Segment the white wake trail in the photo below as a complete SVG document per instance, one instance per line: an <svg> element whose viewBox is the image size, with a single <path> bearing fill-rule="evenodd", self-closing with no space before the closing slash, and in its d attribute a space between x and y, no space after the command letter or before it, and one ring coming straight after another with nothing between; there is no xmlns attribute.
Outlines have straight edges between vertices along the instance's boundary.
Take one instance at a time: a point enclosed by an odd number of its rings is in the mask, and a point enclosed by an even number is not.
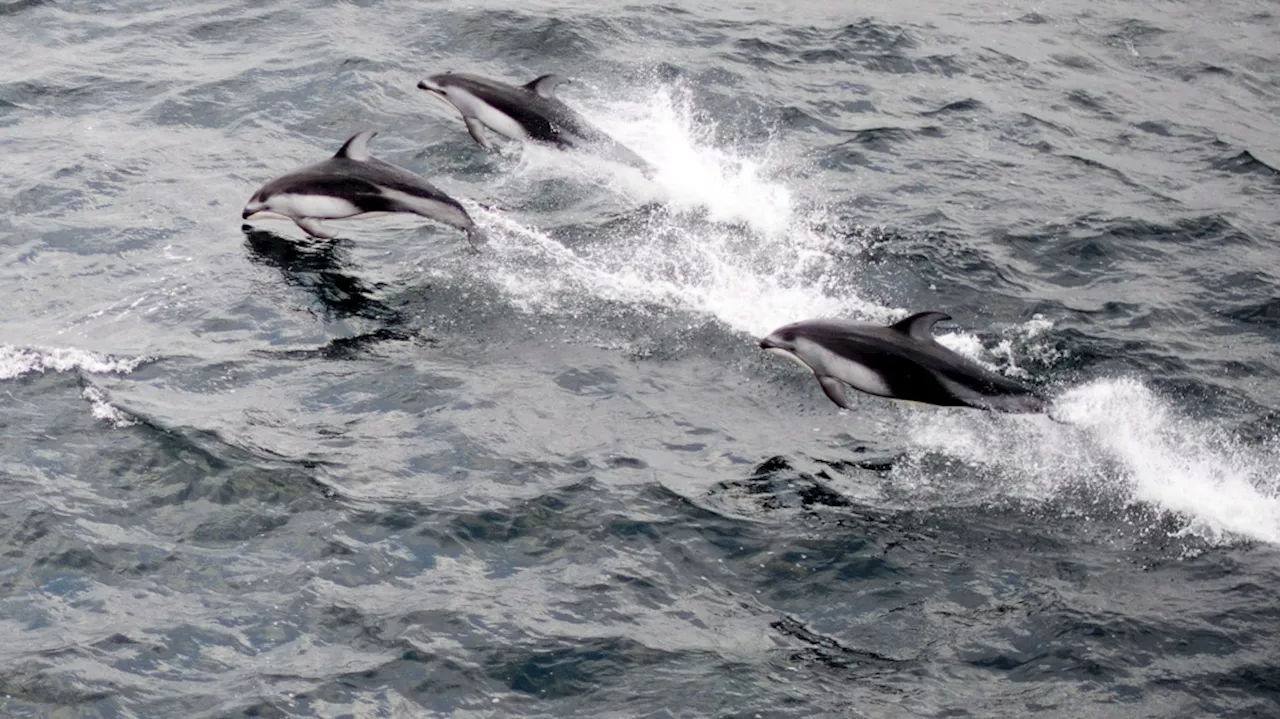
<svg viewBox="0 0 1280 719"><path fill-rule="evenodd" d="M1001 494L1045 501L1063 492L1082 490L1102 503L1142 504L1181 518L1179 532L1194 535L1211 543L1232 542L1240 537L1280 544L1280 481L1276 469L1280 454L1275 446L1246 444L1210 422L1182 416L1172 404L1135 379L1104 379L1073 387L1055 399L1052 412L1062 425L1040 417L995 417L969 413L913 412L908 437L916 452L937 453L980 469Z"/></svg>
<svg viewBox="0 0 1280 719"><path fill-rule="evenodd" d="M636 204L659 203L642 221L609 228L610 235L582 247L569 247L551 235L498 213L478 210L480 222L495 229L493 280L519 309L533 313L557 312L585 316L597 310L601 301L628 304L640 313L652 308L704 315L756 338L785 323L835 315L886 323L909 313L868 299L858 286L858 242L820 230L831 225L821 208L803 208L784 180L770 176L767 143L753 156L713 145L714 128L699 125L689 101L677 89L663 88L640 102L620 100L589 110L589 118L656 166L653 178L609 162L532 146L524 148L516 174L526 181L540 182L568 175L587 179ZM910 440L917 450L959 459L998 479L1001 492L1044 499L1066 489L1084 486L1110 501L1141 503L1184 517L1184 530L1213 542L1235 536L1280 543L1280 506L1274 473L1276 452L1239 443L1208 424L1178 416L1173 407L1133 380L1102 380L1071 389L1056 399L1054 413L1069 424L1027 421L961 412L911 412ZM976 334L946 330L938 339L954 350L1014 376L1026 376L1015 355L1053 363L1056 351L1039 339L1053 324L1039 318L1003 330L999 344L988 348Z"/></svg>
<svg viewBox="0 0 1280 719"><path fill-rule="evenodd" d="M606 186L611 194L636 207L644 220L622 228L583 249L567 247L549 234L493 212L477 211L478 221L495 230L494 249L503 255L493 277L518 307L527 310L566 311L599 299L691 312L715 318L735 330L761 337L779 325L816 316L842 316L887 321L907 313L866 299L856 288L850 262L862 250L856 237L835 237L814 228L827 226L827 218L820 209L801 210L785 182L767 175L768 145L755 157L711 145L712 131L695 123L693 109L677 90L661 88L644 102L618 101L588 112L590 119L655 165L654 176L580 153L566 153L533 145L523 147L516 173L524 182L541 182L571 176Z"/></svg>

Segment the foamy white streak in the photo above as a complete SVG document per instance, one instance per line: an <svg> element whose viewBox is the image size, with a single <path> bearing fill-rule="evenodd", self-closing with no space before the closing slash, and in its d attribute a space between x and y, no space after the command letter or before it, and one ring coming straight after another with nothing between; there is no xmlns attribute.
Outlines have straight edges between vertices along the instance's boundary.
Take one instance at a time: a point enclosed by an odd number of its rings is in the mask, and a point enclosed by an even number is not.
<svg viewBox="0 0 1280 719"><path fill-rule="evenodd" d="M988 350L978 336L966 332L946 331L935 335L938 342L951 350L992 370L1027 380L1031 375L1017 365L1019 353L1048 365L1063 358L1063 354L1051 345L1038 345L1030 342L1053 327L1053 322L1036 314L1031 320L1006 327L1001 331L1002 338Z"/></svg>
<svg viewBox="0 0 1280 719"><path fill-rule="evenodd" d="M588 117L654 165L657 171L652 181L660 190L664 204L682 211L706 211L708 220L721 223L742 223L765 235L782 235L793 231L795 222L792 192L783 184L765 177L771 143L755 149L759 153L750 157L714 146L715 123L694 123L695 112L689 92L675 88L663 87L648 95L643 102L624 100L587 112ZM634 175L617 175L616 189L631 189L639 194L651 189L636 185Z"/></svg>
<svg viewBox="0 0 1280 719"><path fill-rule="evenodd" d="M110 403L106 393L100 389L92 386L85 386L82 392L82 397L90 402L92 416L96 419L104 421L117 428L132 426L138 423L136 419Z"/></svg>
<svg viewBox="0 0 1280 719"><path fill-rule="evenodd" d="M717 148L706 142L714 128L696 125L690 105L670 89L660 88L642 103L623 101L587 112L591 120L654 164L657 170L652 181L636 170L582 153L565 153L527 144L514 174L519 182L551 176L586 176L637 203L661 201L665 214L656 213L637 232L606 237L586 250L574 251L542 232L491 212L477 210L477 220L490 229L498 266L489 273L519 307L529 311L587 312L601 300L707 314L738 330L760 336L785 323L820 316L842 316L886 320L902 312L864 300L850 283L847 238L836 241L810 229L823 219L818 213L798 214L787 186L766 176L764 160Z"/></svg>
<svg viewBox="0 0 1280 719"><path fill-rule="evenodd" d="M96 374L116 373L125 374L132 372L140 365L151 359L146 357L130 358L116 358L84 350L68 348L19 347L5 344L0 346L0 379L11 379L35 372L80 370Z"/></svg>
<svg viewBox="0 0 1280 719"><path fill-rule="evenodd" d="M1087 429L1096 443L1110 451L1126 469L1134 498L1186 516L1190 523L1188 530L1214 540L1223 532L1232 532L1268 542L1280 542L1280 499L1276 495L1276 455L1264 449L1246 446L1209 424L1178 416L1169 405L1135 380L1117 380L1092 383L1067 392L1058 403L1059 418Z"/></svg>
<svg viewBox="0 0 1280 719"><path fill-rule="evenodd" d="M728 247L736 241L731 231L708 228L693 233L668 225L665 238L636 237L580 255L542 232L481 209L479 221L491 231L493 250L501 255L497 266L489 270L490 277L525 311L584 311L601 300L709 314L735 329L762 336L781 324L819 316L854 316L885 320L901 312L862 300L854 291L830 292L823 288L824 272L811 269L813 258L792 251L789 265L777 261L770 270L759 266L778 254L759 247L747 252Z"/></svg>
<svg viewBox="0 0 1280 719"><path fill-rule="evenodd" d="M1280 542L1280 486L1275 468L1279 458L1270 448L1245 445L1212 425L1178 415L1173 408L1137 380L1099 380L1067 391L1054 402L1053 415L1067 424L1056 424L1041 416L997 416L971 412L913 412L910 439L917 447L979 465L1003 494L1046 498L1069 486L1086 486L1105 501L1140 502L1185 517L1185 531L1212 542L1229 541L1233 535L1269 542Z"/></svg>
<svg viewBox="0 0 1280 719"><path fill-rule="evenodd" d="M495 281L526 311L591 312L601 299L703 313L758 337L785 323L816 317L843 316L883 322L902 318L907 312L862 299L850 274L848 248L812 230L826 218L798 211L790 190L767 173L768 145L753 158L711 145L714 127L696 124L687 94L666 88L647 94L644 102L617 101L586 110L587 117L658 168L653 180L602 160L527 146L516 174L527 178L582 173L637 202L659 200L670 212L647 223L640 235L612 237L578 253L546 234L490 212L481 212L481 222L497 227ZM1046 497L1069 484L1094 486L1098 492L1156 506L1188 517L1187 530L1212 540L1227 533L1280 542L1280 501L1276 497L1272 453L1236 443L1209 426L1176 417L1168 405L1134 381L1101 381L1068 391L1056 402L1055 413L1075 426L1058 425L1043 417L1000 417L971 412L914 412L912 439L917 446L984 466L1007 492ZM1060 358L1053 347L1032 342L1053 325L1040 317L1003 331L1001 340L989 352L976 335L946 331L938 340L961 354L1015 376L1025 376L1014 355L1051 363Z"/></svg>

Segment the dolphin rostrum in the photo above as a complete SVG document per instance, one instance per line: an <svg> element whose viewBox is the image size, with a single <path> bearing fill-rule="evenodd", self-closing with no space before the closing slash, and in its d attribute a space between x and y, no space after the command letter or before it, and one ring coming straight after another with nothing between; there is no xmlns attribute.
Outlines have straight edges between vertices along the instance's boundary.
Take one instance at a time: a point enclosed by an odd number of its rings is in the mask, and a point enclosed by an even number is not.
<svg viewBox="0 0 1280 719"><path fill-rule="evenodd" d="M413 213L450 225L466 232L473 247L483 242L483 236L462 205L416 174L371 156L367 144L378 132L374 130L366 130L351 137L331 159L293 171L269 182L256 192L243 209L243 219L278 217L292 220L303 230L314 237L331 238L335 234L321 225L320 220L366 217L395 212Z"/></svg>
<svg viewBox="0 0 1280 719"><path fill-rule="evenodd" d="M444 100L460 112L468 130L477 143L487 149L492 149L484 133L486 127L512 140L530 140L554 145L561 148L592 149L610 159L639 168L647 172L653 167L641 157L586 121L583 117L554 96L555 88L566 80L555 74L543 75L520 87L473 75L460 73L436 74L418 83L418 87Z"/></svg>
<svg viewBox="0 0 1280 719"><path fill-rule="evenodd" d="M759 342L761 348L782 353L799 361L812 370L828 398L842 408L853 409L844 392L845 383L862 392L883 397L946 406L964 406L1002 412L1020 413L1041 412L1046 408L1046 400L1031 388L985 368L938 343L932 334L932 328L939 321L952 319L944 313L929 311L915 314L889 326L835 319L814 319L783 326Z"/></svg>

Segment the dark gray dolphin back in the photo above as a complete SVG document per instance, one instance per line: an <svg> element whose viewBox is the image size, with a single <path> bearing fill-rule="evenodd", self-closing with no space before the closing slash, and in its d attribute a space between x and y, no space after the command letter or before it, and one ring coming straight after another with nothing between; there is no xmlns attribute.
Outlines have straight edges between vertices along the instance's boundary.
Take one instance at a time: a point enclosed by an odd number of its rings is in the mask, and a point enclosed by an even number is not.
<svg viewBox="0 0 1280 719"><path fill-rule="evenodd" d="M969 406L1003 412L1039 412L1044 410L1047 401L1029 386L991 370L941 345L934 336L932 331L937 322L952 319L942 312L921 312L892 325L890 330L915 340L931 361L924 364L938 375L945 389Z"/></svg>
<svg viewBox="0 0 1280 719"><path fill-rule="evenodd" d="M371 156L368 149L368 142L379 133L375 130L367 130L350 137L332 158L292 171L266 184L255 195L265 197L282 192L326 195L351 199L371 194L380 194L379 185L417 196L457 205L455 201L423 178L413 173Z"/></svg>
<svg viewBox="0 0 1280 719"><path fill-rule="evenodd" d="M517 121L534 140L566 148L586 149L583 145L602 151L613 159L651 172L652 166L637 154L591 124L577 112L554 96L556 88L567 80L558 74L543 75L520 87L465 73L447 73L431 78L438 84L452 83Z"/></svg>
<svg viewBox="0 0 1280 719"><path fill-rule="evenodd" d="M462 205L417 174L372 156L368 149L368 142L379 133L372 129L353 136L328 160L298 172L314 172L315 177L310 184L317 189L326 188L333 191L328 193L351 198L367 211L422 213L416 208L384 193L383 188L454 207L466 217L469 223L458 228L470 231L472 224Z"/></svg>
<svg viewBox="0 0 1280 719"><path fill-rule="evenodd" d="M926 311L910 316L887 328L900 336L905 336L918 343L917 347L928 360L921 363L937 375L940 384L961 403L978 408L1009 412L1037 412L1045 410L1046 402L1035 390L1011 378L988 369L940 344L933 335L933 328L940 321L951 320L949 314L933 311Z"/></svg>
<svg viewBox="0 0 1280 719"><path fill-rule="evenodd" d="M367 144L378 132L370 130L358 134L349 139L327 163L331 170L350 177L367 181L383 187L414 196L436 201L462 209L459 203L417 174L372 156L368 150Z"/></svg>
<svg viewBox="0 0 1280 719"><path fill-rule="evenodd" d="M951 317L942 312L921 312L889 326L834 320L818 320L795 324L796 332L839 356L854 360L877 373L891 389L891 397L945 406L966 406L1004 412L1038 412L1044 409L1046 402L1035 390L1017 381L992 371L938 343L932 332L934 325Z"/></svg>
<svg viewBox="0 0 1280 719"><path fill-rule="evenodd" d="M272 181L259 190L255 197L263 198L286 193L327 196L346 200L363 213L388 212L412 213L451 225L466 232L473 245L483 241L483 237L463 206L419 175L372 156L368 148L369 142L378 132L368 129L349 138L332 158L294 171Z"/></svg>
<svg viewBox="0 0 1280 719"><path fill-rule="evenodd" d="M590 140L593 133L603 134L591 127L575 112L552 94L554 87L564 81L545 75L522 87L512 85L465 73L452 73L438 77L437 82L447 81L463 89L517 121L529 134L532 139L562 146L573 146L575 134Z"/></svg>

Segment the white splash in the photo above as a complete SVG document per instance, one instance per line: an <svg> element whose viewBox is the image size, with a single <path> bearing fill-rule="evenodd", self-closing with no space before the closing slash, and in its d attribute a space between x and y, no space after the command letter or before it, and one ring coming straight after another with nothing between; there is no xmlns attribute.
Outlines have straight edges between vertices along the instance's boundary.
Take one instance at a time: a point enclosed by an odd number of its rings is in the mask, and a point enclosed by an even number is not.
<svg viewBox="0 0 1280 719"><path fill-rule="evenodd" d="M682 88L660 87L640 101L621 99L587 113L590 119L651 163L657 169L651 183L636 184L637 174L616 175L615 190L631 190L638 199L647 199L646 192L658 195L666 206L680 212L705 212L707 220L718 223L746 225L756 232L772 236L786 235L793 231L799 218L790 188L770 175L772 143L754 148L754 155L717 147L714 143L716 123L708 120L698 121L691 94Z"/></svg>
<svg viewBox="0 0 1280 719"><path fill-rule="evenodd" d="M1210 539L1217 539L1226 531L1269 542L1280 542L1280 499L1277 495L1277 454L1270 448L1245 445L1213 425L1178 415L1168 403L1134 380L1095 382L1069 391L1058 401L1057 416L1086 430L1095 443L1120 462L1134 498L1186 516L1190 531Z"/></svg>
<svg viewBox="0 0 1280 719"><path fill-rule="evenodd" d="M100 389L90 385L83 388L82 397L90 403L92 416L96 419L107 422L118 429L138 424L138 420L123 411L110 403L106 393Z"/></svg>
<svg viewBox="0 0 1280 719"><path fill-rule="evenodd" d="M1018 365L1019 357L1030 359L1045 365L1050 365L1064 358L1065 354L1051 345L1031 342L1052 328L1053 322L1038 314L1025 322L1004 327L1000 331L1000 338L992 347L985 346L981 338L968 332L945 331L935 335L938 342L961 355L990 369L1019 379L1029 379L1031 374Z"/></svg>
<svg viewBox="0 0 1280 719"><path fill-rule="evenodd" d="M0 380L12 379L31 373L43 373L47 371L63 372L79 370L94 374L128 374L144 363L152 360L148 357L128 358L117 358L88 351L71 348L23 347L5 344L0 346Z"/></svg>
<svg viewBox="0 0 1280 719"><path fill-rule="evenodd" d="M967 358L981 362L985 353L985 349L980 338L974 335L950 332L934 334L938 342L949 349Z"/></svg>
<svg viewBox="0 0 1280 719"><path fill-rule="evenodd" d="M819 267L830 260L816 253L792 253L789 259L762 247L742 248L742 238L731 229L704 226L692 231L674 223L653 229L651 236L583 251L571 250L545 233L481 209L480 223L502 231L491 232L493 249L501 255L496 267L486 271L519 308L529 311L591 312L600 300L631 304L642 310L648 306L708 315L732 328L760 336L785 323L818 316L851 316L886 320L901 312L863 300L854 291L832 292L823 287L828 276Z"/></svg>
<svg viewBox="0 0 1280 719"><path fill-rule="evenodd" d="M785 181L769 177L768 143L753 157L712 145L713 127L698 124L689 102L674 89L660 88L642 103L622 100L586 113L592 121L651 162L657 170L651 180L636 170L578 153L567 153L526 145L509 182L522 183L569 177L605 185L637 206L635 221L607 227L586 248L568 247L548 234L483 208L472 213L491 232L494 267L485 271L525 311L591 312L601 300L633 304L638 311L657 308L701 314L758 337L785 323L821 316L843 316L885 321L904 312L864 299L854 284L860 239L834 236L815 229L829 224L822 209L799 210Z"/></svg>
<svg viewBox="0 0 1280 719"><path fill-rule="evenodd" d="M1066 424L1057 424L1043 417L993 416L967 412L912 414L910 440L920 450L939 453L980 467L989 484L1005 495L1047 499L1064 490L1084 488L1102 501L1145 504L1183 517L1183 531L1211 542L1230 542L1235 536L1280 544L1280 454L1275 447L1244 444L1212 424L1179 415L1168 402L1134 379L1096 381L1065 391L1054 403L1052 415Z"/></svg>
<svg viewBox="0 0 1280 719"><path fill-rule="evenodd" d="M785 323L813 317L842 316L880 322L899 320L909 312L867 300L858 287L858 243L814 229L830 226L820 209L801 209L783 181L770 177L767 146L754 158L712 146L710 128L698 126L688 105L669 91L646 103L616 102L589 115L595 122L658 167L652 182L638 173L551 151L526 151L515 174L524 178L580 174L636 201L660 200L661 207L639 221L603 229L611 235L582 247L569 247L551 235L494 212L476 210L480 223L496 229L488 273L516 306L530 312L599 313L602 301L628 304L632 311L683 311L715 319L735 330L760 336ZM1132 380L1106 380L1074 388L1056 400L1054 415L1070 424L1058 424L1042 416L1014 417L963 411L909 412L909 440L921 452L977 466L982 487L950 488L948 472L926 472L916 478L897 476L905 486L915 481L956 501L972 501L958 492L989 492L1047 500L1063 492L1083 489L1109 506L1139 504L1184 517L1182 530L1210 541L1231 541L1233 536L1280 543L1280 501L1274 472L1278 451L1242 444L1206 423L1179 417L1169 404ZM1053 322L1038 316L1026 322L995 328L994 338L943 328L938 340L959 353L1010 376L1028 376L1021 363L1053 364L1063 359L1059 350L1042 340Z"/></svg>

